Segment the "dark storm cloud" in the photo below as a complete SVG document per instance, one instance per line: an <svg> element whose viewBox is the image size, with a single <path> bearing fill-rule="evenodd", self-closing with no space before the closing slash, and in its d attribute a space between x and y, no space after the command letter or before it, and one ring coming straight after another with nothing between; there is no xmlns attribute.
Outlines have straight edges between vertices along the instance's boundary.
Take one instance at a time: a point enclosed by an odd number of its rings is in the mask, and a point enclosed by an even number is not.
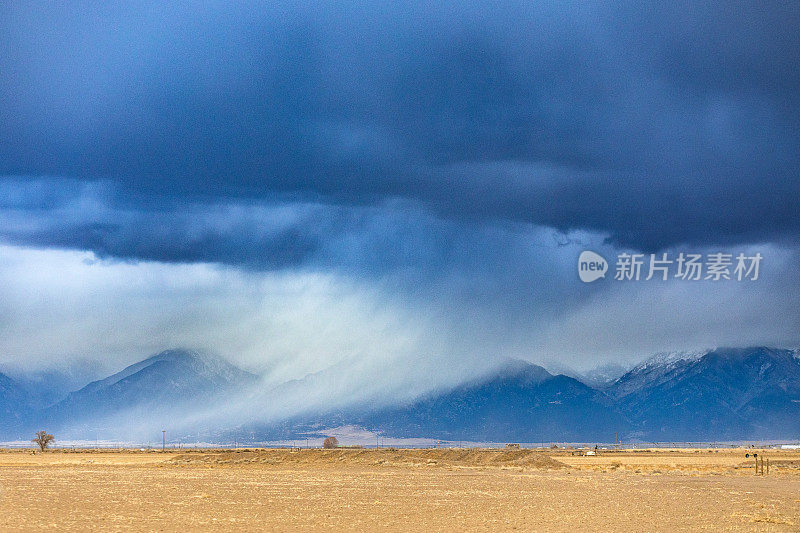
<svg viewBox="0 0 800 533"><path fill-rule="evenodd" d="M250 265L266 246L287 249L274 266L303 263L349 220L307 217L300 225L267 226L252 240L231 238L238 228L213 215L219 205L291 199L341 206L381 206L389 198L401 198L456 220L483 223L503 220L604 233L616 244L650 250L679 243L708 244L796 240L800 226L798 208L800 157L799 7L793 2L750 2L645 4L640 2L516 2L374 5L370 3L315 2L256 5L135 3L135 8L105 3L34 8L29 4L5 4L0 15L0 176L57 176L108 183L120 217L127 212L150 212L158 223L137 233L126 219L107 216L16 233L14 242L88 248L105 255L173 260L205 260L209 248ZM199 234L187 220L201 204L209 205L206 223L219 225Z"/></svg>
<svg viewBox="0 0 800 533"><path fill-rule="evenodd" d="M42 182L7 181L0 188L0 239L12 244L40 247L74 248L93 251L100 259L118 258L167 262L213 262L262 269L277 269L301 265L311 259L320 249L323 235L333 233L331 225L344 219L344 213L317 205L274 205L217 204L213 205L184 204L178 209L161 206L156 209L141 206L135 209L111 203L112 192L94 183L87 186L73 180L49 180Z"/></svg>
<svg viewBox="0 0 800 533"><path fill-rule="evenodd" d="M455 276L488 277L483 283L503 283L515 277L532 276L532 268L549 277L562 276L553 264L532 265L541 240L548 247L559 245L555 231L510 224L490 224L444 218L409 201L392 200L369 206L351 206L280 199L259 202L193 203L155 209L140 206L126 207L114 202L115 191L102 184L65 180L18 180L0 182L0 239L12 244L92 250L99 259L119 258L170 263L207 262L263 270L303 268L376 278L394 274L412 284ZM494 294L490 299L502 299L502 294Z"/></svg>

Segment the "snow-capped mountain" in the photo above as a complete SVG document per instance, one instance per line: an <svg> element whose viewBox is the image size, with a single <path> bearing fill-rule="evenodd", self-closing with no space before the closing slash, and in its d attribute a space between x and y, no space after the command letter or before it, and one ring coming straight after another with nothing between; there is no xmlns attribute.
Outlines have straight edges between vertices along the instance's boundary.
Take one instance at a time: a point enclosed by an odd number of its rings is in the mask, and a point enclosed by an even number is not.
<svg viewBox="0 0 800 533"><path fill-rule="evenodd" d="M619 377L611 386L613 396L620 398L648 384L654 384L669 378L670 373L675 369L699 360L713 350L663 352L657 353L647 359Z"/></svg>
<svg viewBox="0 0 800 533"><path fill-rule="evenodd" d="M747 348L718 348L704 353L659 355L638 366L619 379L608 391L620 409L632 423L634 432L646 440L698 440L796 438L800 433L800 362L793 351L760 347Z"/></svg>

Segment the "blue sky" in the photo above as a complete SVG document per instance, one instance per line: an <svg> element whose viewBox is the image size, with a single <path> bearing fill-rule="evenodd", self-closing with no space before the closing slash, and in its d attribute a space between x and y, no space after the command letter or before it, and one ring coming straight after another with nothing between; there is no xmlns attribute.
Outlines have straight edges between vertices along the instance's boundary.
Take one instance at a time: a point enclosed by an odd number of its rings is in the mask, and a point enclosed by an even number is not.
<svg viewBox="0 0 800 533"><path fill-rule="evenodd" d="M655 351L737 344L797 345L800 313L796 304L800 197L800 9L793 2L455 2L438 3L308 2L238 3L3 3L0 19L0 362L29 368L91 361L111 371L166 347L183 346L211 350L280 381L340 363L407 392L457 382L505 356L586 368L605 362L633 362ZM754 282L579 282L575 262L583 249L594 249L611 260L619 253L761 252L763 277Z"/></svg>

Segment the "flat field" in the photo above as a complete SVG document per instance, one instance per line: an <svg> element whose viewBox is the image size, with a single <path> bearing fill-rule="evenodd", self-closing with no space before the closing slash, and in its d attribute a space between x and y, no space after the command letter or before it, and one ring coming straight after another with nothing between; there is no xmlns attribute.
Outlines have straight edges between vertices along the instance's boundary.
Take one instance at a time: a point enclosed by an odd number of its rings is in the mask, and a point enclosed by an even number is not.
<svg viewBox="0 0 800 533"><path fill-rule="evenodd" d="M754 450L771 460L769 475L755 475L750 449L628 450L602 452L596 457L581 456L571 450L486 450L464 449L410 450L341 450L248 450L173 452L58 450L32 454L30 450L0 450L0 531L54 529L66 531L103 530L183 531L222 530L502 531L506 530L543 531L800 531L800 451Z"/></svg>

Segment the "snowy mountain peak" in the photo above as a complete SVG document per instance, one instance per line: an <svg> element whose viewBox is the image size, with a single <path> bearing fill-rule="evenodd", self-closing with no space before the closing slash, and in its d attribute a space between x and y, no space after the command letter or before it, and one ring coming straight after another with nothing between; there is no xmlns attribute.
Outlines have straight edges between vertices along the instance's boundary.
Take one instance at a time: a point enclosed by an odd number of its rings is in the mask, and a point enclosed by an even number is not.
<svg viewBox="0 0 800 533"><path fill-rule="evenodd" d="M658 367L673 367L679 364L696 361L700 359L707 354L715 350L714 348L692 351L683 351L661 352L655 354L638 365L632 371L643 370Z"/></svg>
<svg viewBox="0 0 800 533"><path fill-rule="evenodd" d="M675 371L685 365L698 361L714 349L709 350L661 352L653 355L626 373L614 382L612 386L614 395L622 397L632 393L648 384L656 383L663 379L665 379Z"/></svg>

